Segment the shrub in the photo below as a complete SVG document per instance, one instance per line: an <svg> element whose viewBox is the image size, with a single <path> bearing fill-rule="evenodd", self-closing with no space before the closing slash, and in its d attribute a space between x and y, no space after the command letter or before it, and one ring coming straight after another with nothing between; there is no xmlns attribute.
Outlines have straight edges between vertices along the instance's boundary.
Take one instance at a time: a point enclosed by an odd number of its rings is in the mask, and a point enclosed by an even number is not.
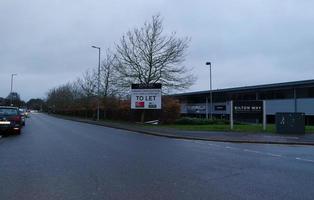
<svg viewBox="0 0 314 200"><path fill-rule="evenodd" d="M162 110L161 114L160 119L161 122L166 124L173 123L180 117L180 104L178 100L171 97L166 96L162 98Z"/></svg>
<svg viewBox="0 0 314 200"><path fill-rule="evenodd" d="M184 117L175 121L175 124L188 125L200 125L217 124L217 125L221 124L222 125L231 123L227 120L217 119L210 120L202 118L196 118Z"/></svg>

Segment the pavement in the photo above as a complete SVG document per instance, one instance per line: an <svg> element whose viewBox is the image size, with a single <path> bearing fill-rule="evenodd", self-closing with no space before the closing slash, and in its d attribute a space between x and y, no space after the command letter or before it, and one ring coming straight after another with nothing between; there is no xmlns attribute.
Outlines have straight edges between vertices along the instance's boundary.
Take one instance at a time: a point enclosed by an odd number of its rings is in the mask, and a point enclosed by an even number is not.
<svg viewBox="0 0 314 200"><path fill-rule="evenodd" d="M121 199L136 200L140 199L159 200L222 199L239 200L248 199L252 200L273 199L297 200L301 199L312 200L314 195L314 146L232 143L177 139L172 139L144 134L57 118L42 114L31 114L21 135L3 137L0 141L0 200L54 200L58 199L67 200L84 200Z"/></svg>
<svg viewBox="0 0 314 200"><path fill-rule="evenodd" d="M253 133L231 132L225 132L221 131L217 132L213 131L185 131L172 128L165 128L152 125L150 126L144 126L139 124L120 122L98 121L74 117L55 115L53 116L75 121L97 125L105 126L115 128L137 132L152 135L180 139L203 140L210 141L223 142L246 143L278 144L297 145L314 145L314 134L303 134L293 135L289 134L285 135L272 133Z"/></svg>

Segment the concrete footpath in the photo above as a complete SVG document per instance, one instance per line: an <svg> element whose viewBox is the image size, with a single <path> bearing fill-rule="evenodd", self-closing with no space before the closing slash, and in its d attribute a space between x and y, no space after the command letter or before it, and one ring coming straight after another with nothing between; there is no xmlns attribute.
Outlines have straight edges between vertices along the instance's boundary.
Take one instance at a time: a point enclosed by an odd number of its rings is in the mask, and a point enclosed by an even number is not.
<svg viewBox="0 0 314 200"><path fill-rule="evenodd" d="M206 131L186 131L170 128L159 127L152 125L150 126L131 123L121 122L95 121L87 119L56 115L49 115L51 116L65 119L80 122L103 126L121 129L140 133L171 138L182 139L201 140L223 142L246 143L252 143L275 144L300 145L314 145L314 134L294 135L282 135L271 133L244 133L240 132Z"/></svg>

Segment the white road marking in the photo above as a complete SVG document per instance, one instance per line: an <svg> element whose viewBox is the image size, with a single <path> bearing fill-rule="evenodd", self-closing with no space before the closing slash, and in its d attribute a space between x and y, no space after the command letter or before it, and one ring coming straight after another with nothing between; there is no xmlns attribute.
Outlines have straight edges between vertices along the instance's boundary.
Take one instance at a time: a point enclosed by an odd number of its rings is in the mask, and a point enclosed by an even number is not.
<svg viewBox="0 0 314 200"><path fill-rule="evenodd" d="M227 146L224 147L231 150L240 150L238 148Z"/></svg>
<svg viewBox="0 0 314 200"><path fill-rule="evenodd" d="M314 162L314 160L306 159L297 157L296 160L299 160L309 162Z"/></svg>
<svg viewBox="0 0 314 200"><path fill-rule="evenodd" d="M258 151L254 150L247 149L243 149L243 151L248 152L254 153L262 155L265 155L277 157L282 157L282 155L278 154L271 153Z"/></svg>
<svg viewBox="0 0 314 200"><path fill-rule="evenodd" d="M213 144L209 144L212 146L218 147L222 147L219 145Z"/></svg>
<svg viewBox="0 0 314 200"><path fill-rule="evenodd" d="M283 156L279 154L267 153L265 154L267 155L277 157L281 157Z"/></svg>
<svg viewBox="0 0 314 200"><path fill-rule="evenodd" d="M228 146L223 146L211 143L206 143L207 144L205 145L219 147L224 147L225 149L234 150L238 150L242 151L241 150L245 152L255 153L257 154L270 156L277 157L283 157L282 155L273 153L259 151L248 149L242 149L234 147ZM308 162L314 163L314 160L301 158L297 157L294 159L298 160ZM199 142L194 141L194 143L199 144L205 144L205 143ZM287 156L286 158L288 158Z"/></svg>
<svg viewBox="0 0 314 200"><path fill-rule="evenodd" d="M244 149L243 151L248 152L260 154L265 154L262 152L248 149Z"/></svg>
<svg viewBox="0 0 314 200"><path fill-rule="evenodd" d="M220 147L220 145L215 144L211 143L207 143L195 141L194 143L204 145L211 146Z"/></svg>

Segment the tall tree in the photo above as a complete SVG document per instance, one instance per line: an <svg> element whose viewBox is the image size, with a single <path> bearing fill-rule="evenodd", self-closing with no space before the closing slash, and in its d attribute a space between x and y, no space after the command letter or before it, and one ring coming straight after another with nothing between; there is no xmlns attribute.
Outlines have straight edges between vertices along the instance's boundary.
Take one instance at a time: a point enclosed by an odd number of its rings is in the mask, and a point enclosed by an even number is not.
<svg viewBox="0 0 314 200"><path fill-rule="evenodd" d="M57 112L61 111L65 111L70 110L73 105L75 98L73 90L73 85L70 83L68 83L52 89L47 93L47 104L53 111Z"/></svg>
<svg viewBox="0 0 314 200"><path fill-rule="evenodd" d="M26 105L28 109L37 110L42 110L42 109L45 105L45 103L43 99L37 98L35 99L33 98L29 100L26 104Z"/></svg>
<svg viewBox="0 0 314 200"><path fill-rule="evenodd" d="M100 71L101 91L100 90L102 97L114 96L118 95L120 93L119 86L119 82L120 80L118 76L117 77L117 72L115 66L117 62L116 56L109 50L107 50L105 56L105 57L102 63Z"/></svg>
<svg viewBox="0 0 314 200"><path fill-rule="evenodd" d="M86 97L89 97L97 95L97 76L98 76L96 71L94 70L86 70L82 77L83 78L78 78L75 84L79 86L83 95Z"/></svg>
<svg viewBox="0 0 314 200"><path fill-rule="evenodd" d="M182 89L190 87L194 83L195 78L184 65L181 65L185 59L185 54L188 47L189 38L178 38L175 32L168 35L164 34L163 29L163 23L159 15L157 15L152 17L152 21L144 23L144 26L127 32L116 46L117 52L118 65L116 65L116 69L118 72L120 77L119 81L123 87L130 87L130 83L141 83L145 84L156 83L163 83L163 88L167 91Z"/></svg>

